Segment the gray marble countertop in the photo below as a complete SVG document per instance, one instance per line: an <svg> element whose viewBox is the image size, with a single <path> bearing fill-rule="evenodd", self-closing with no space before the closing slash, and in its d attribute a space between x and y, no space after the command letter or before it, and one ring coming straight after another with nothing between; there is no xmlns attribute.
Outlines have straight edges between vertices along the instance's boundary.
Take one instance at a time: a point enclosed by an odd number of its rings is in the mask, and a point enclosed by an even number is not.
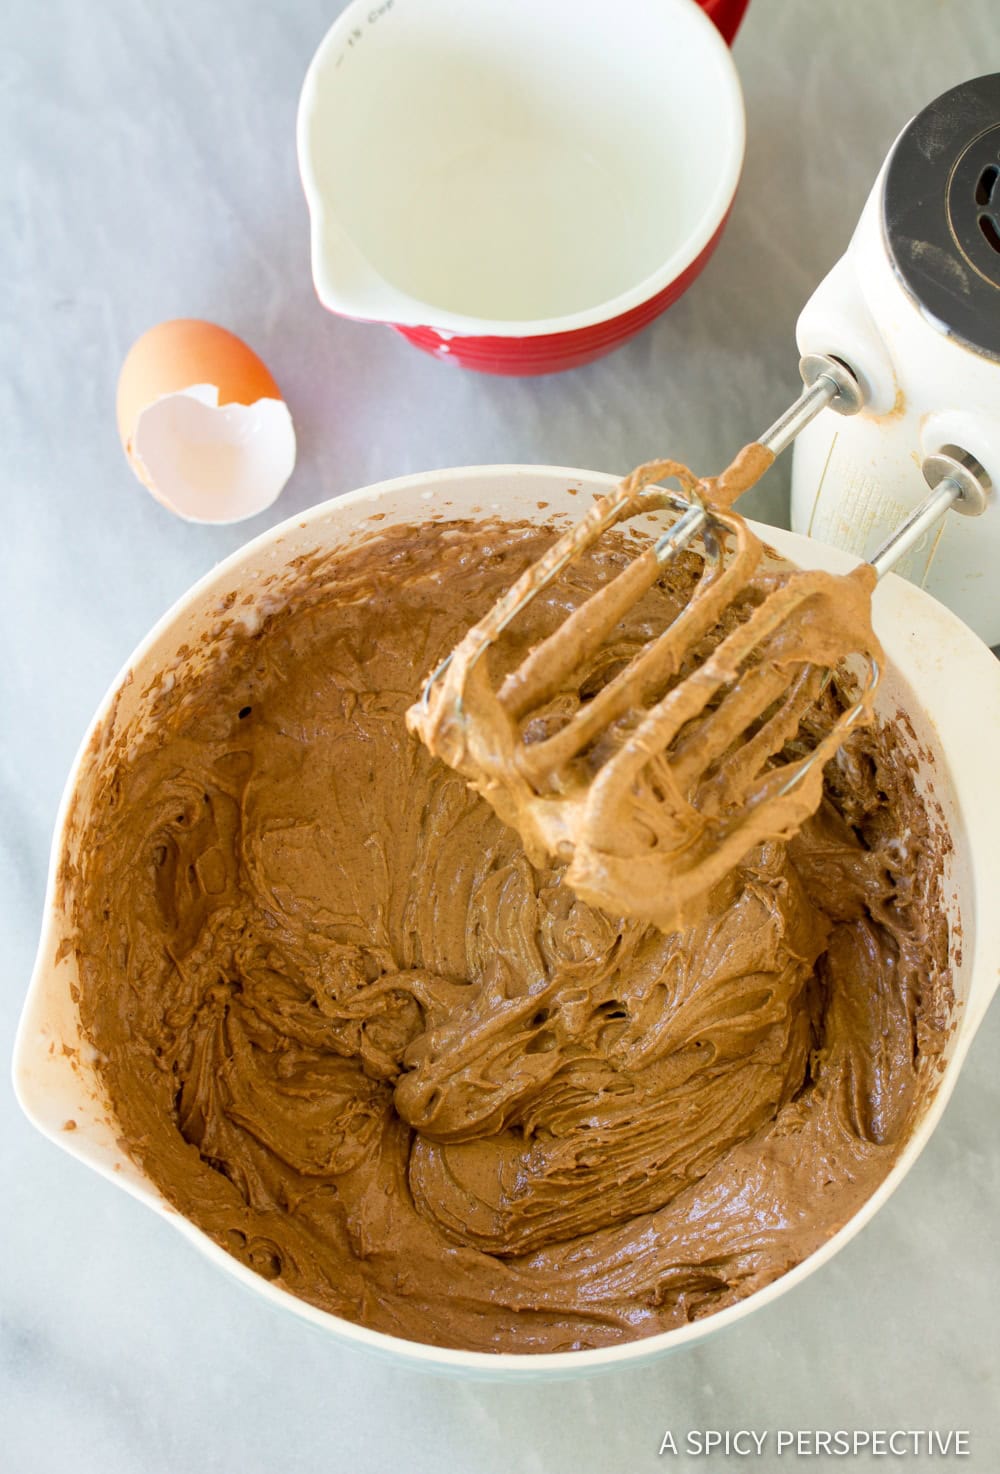
<svg viewBox="0 0 1000 1474"><path fill-rule="evenodd" d="M722 246L694 290L620 353L572 374L522 382L466 375L423 356L387 330L331 319L315 302L308 273L306 216L293 155L297 91L311 53L339 6L335 0L42 1L8 8L0 50L5 156L0 252L7 289L0 300L2 434L0 864L4 950L0 1053L8 1059L39 927L51 826L68 764L105 685L155 619L201 572L269 523L346 489L418 469L497 461L545 462L618 471L664 451L706 466L768 424L796 389L793 329L799 307L844 246L885 151L907 116L957 80L1000 67L998 0L754 0L736 51L748 101L749 149L742 189ZM904 1460L916 1468L999 1468L1000 1010L984 1025L936 1137L888 1207L832 1264L779 1302L708 1342L644 1368L573 1383L501 1386L440 1380L349 1352L240 1291L162 1222L33 1133L1 1083L4 1210L0 1216L0 1467L14 1474L180 1474L385 1470L610 1474L664 1468L731 1470L746 1460L658 1457L664 1429L968 1428L971 1458ZM299 467L277 506L246 526L206 530L173 520L133 482L118 445L112 407L117 370L132 339L151 323L176 315L211 317L247 337L277 375L299 428ZM754 495L754 513L779 523L786 518L787 464ZM900 1461L859 1457L807 1466L896 1467Z"/></svg>

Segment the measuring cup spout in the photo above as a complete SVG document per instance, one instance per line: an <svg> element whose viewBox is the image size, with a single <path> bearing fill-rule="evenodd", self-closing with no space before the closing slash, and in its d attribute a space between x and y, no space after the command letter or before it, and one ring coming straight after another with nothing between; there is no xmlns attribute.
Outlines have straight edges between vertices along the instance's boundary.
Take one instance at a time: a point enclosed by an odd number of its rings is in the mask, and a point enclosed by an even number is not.
<svg viewBox="0 0 1000 1474"><path fill-rule="evenodd" d="M311 246L313 277L317 294L323 306L341 315L360 320L417 326L427 320L427 310L413 298L394 287L376 270L354 243L345 229L317 201L312 208Z"/></svg>

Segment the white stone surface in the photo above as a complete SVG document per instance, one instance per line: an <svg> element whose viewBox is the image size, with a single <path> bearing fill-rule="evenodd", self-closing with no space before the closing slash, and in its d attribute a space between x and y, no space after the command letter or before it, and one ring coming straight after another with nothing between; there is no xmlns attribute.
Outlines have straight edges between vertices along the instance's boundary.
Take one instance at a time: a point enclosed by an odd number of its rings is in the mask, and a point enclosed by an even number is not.
<svg viewBox="0 0 1000 1474"><path fill-rule="evenodd" d="M885 150L907 117L950 84L1000 66L998 0L755 0L736 49L748 101L749 151L742 189L723 245L695 289L644 335L617 355L567 376L521 381L469 376L421 355L387 330L329 319L314 300L308 273L306 216L293 156L296 95L309 56L338 7L334 0L101 0L36 0L7 8L0 45L3 156L0 595L5 656L0 664L0 894L3 906L0 1052L8 1059L39 925L50 829L66 769L98 698L129 651L164 608L214 561L266 525L333 493L411 470L490 461L551 462L620 471L651 455L670 452L707 468L770 422L796 388L793 326L801 303L844 246ZM346 1352L238 1290L161 1222L32 1133L1 1082L3 1207L0 1211L0 1469L15 1474L302 1474L306 1471L631 1474L659 1468L801 1467L802 1460L658 1459L664 1428L969 1428L971 1458L903 1460L911 1468L1000 1468L998 1225L1000 1218L1000 1012L984 1028L936 1138L888 1208L829 1268L771 1308L708 1343L644 1369L573 1383L503 1387L437 1380ZM245 335L281 383L299 430L300 467L275 508L242 528L204 529L173 520L132 479L118 445L112 410L117 369L134 336L173 315L208 316ZM785 519L787 465L753 496L757 515ZM805 1467L896 1468L898 1460L809 1460Z"/></svg>

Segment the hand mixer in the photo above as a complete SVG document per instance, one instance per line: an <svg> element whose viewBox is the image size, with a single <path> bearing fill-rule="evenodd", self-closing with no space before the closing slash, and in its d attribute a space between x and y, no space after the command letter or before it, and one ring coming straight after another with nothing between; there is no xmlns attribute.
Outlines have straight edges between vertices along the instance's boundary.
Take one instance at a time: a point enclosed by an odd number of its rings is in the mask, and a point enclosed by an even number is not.
<svg viewBox="0 0 1000 1474"><path fill-rule="evenodd" d="M855 416L870 400L864 379L840 353L808 353L799 364L804 387L797 401L719 477L701 481L675 461L658 461L637 469L551 545L433 671L407 721L429 748L461 773L519 833L533 862L552 855L568 863L566 880L582 899L672 930L692 917L709 890L765 839L788 837L821 803L823 766L871 711L881 655L867 611L872 587L950 509L974 517L986 510L991 479L974 456L953 444L926 456L921 467L930 492L867 562L844 578L812 570L768 570L762 545L729 507L824 409ZM496 683L484 658L524 608L615 525L658 509L674 514L670 525ZM682 553L696 545L688 603L667 627L648 638L594 691L584 680L606 641ZM848 656L864 660L862 673L844 674ZM837 685L854 692L848 701L836 699ZM576 694L565 717L566 692ZM676 492L654 483L677 481Z"/></svg>
<svg viewBox="0 0 1000 1474"><path fill-rule="evenodd" d="M791 527L862 557L890 534L925 495L918 463L945 447L962 446L1000 483L1000 72L965 82L935 100L906 126L877 178L846 251L811 296L796 324L799 352L828 351L847 361L864 389L865 412L846 420L834 414L818 416L796 439L792 472ZM928 590L991 645L1000 645L1000 605L996 580L1000 548L1000 517L980 521L949 516L893 570Z"/></svg>

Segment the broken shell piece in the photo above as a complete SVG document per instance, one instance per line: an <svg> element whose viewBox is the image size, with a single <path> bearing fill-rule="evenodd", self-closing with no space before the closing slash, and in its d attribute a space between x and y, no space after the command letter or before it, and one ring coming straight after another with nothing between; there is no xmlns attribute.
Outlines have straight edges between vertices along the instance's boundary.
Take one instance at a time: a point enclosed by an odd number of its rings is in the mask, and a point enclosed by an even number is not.
<svg viewBox="0 0 1000 1474"><path fill-rule="evenodd" d="M241 339L212 323L185 319L162 323L142 336L130 349L119 378L117 406L119 430L125 452L137 477L163 505L186 520L208 523L231 523L255 515L274 503L287 481L295 464L296 444L292 419L274 380L259 357Z"/></svg>

